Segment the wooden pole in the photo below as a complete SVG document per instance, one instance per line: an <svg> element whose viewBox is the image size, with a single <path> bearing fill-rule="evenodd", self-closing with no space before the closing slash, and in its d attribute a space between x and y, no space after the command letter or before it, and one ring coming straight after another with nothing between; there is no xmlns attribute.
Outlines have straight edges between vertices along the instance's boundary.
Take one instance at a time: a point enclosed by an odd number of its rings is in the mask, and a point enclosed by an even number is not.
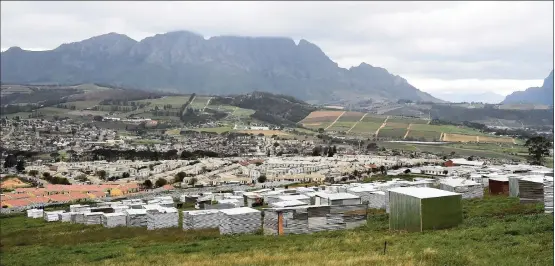
<svg viewBox="0 0 555 266"><path fill-rule="evenodd" d="M384 247L383 254L385 255L386 254L387 242L386 240L384 243Z"/></svg>

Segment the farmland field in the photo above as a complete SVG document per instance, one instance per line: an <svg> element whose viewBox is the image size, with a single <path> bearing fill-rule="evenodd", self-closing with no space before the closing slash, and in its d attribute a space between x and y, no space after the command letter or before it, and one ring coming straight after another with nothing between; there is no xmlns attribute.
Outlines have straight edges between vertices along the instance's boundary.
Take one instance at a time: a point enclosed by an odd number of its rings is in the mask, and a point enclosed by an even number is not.
<svg viewBox="0 0 555 266"><path fill-rule="evenodd" d="M202 131L209 132L214 132L220 134L227 131L231 131L234 129L231 127L214 127L212 128L198 128L192 129L192 130L200 132Z"/></svg>
<svg viewBox="0 0 555 266"><path fill-rule="evenodd" d="M364 115L364 113L358 112L346 112L345 114L341 116L338 120L338 122L356 122L360 120Z"/></svg>
<svg viewBox="0 0 555 266"><path fill-rule="evenodd" d="M421 119L413 118L403 118L395 117L391 117L388 119L388 123L394 123L413 124L427 124L428 122L429 121Z"/></svg>
<svg viewBox="0 0 555 266"><path fill-rule="evenodd" d="M261 133L265 135L266 136L278 135L279 136L286 136L291 135L286 132L278 130L242 130L237 132L242 133L247 133L257 135Z"/></svg>
<svg viewBox="0 0 555 266"><path fill-rule="evenodd" d="M382 124L383 123L367 122L360 122L351 130L350 134L361 134L361 133L366 135L367 134L371 135L375 133L375 132Z"/></svg>
<svg viewBox="0 0 555 266"><path fill-rule="evenodd" d="M0 218L2 265L173 265L397 265L463 265L467 266L488 265L521 265L534 266L553 265L553 215L544 214L542 204L519 204L518 199L487 195L481 200L463 200L463 224L451 229L430 231L419 233L393 232L388 229L388 215L381 211L370 211L367 224L357 229L316 233L308 235L267 236L255 235L220 236L217 230L184 231L180 228L163 229L150 231L145 228L104 228L99 225L86 225L55 222L48 223L41 219L30 219L22 215L4 216ZM384 255L384 245L387 240L387 247Z"/></svg>
<svg viewBox="0 0 555 266"><path fill-rule="evenodd" d="M309 128L315 129L324 128L324 129L332 123L333 122L310 122L308 123L303 123L303 126Z"/></svg>
<svg viewBox="0 0 555 266"><path fill-rule="evenodd" d="M428 131L422 131L412 130L412 126L410 131L409 129L409 131L407 137L408 138L412 138L418 140L423 139L426 141L439 141L440 139L441 134L440 132Z"/></svg>
<svg viewBox="0 0 555 266"><path fill-rule="evenodd" d="M402 139L406 133L407 130L402 128L382 128L379 132L377 137L382 138Z"/></svg>
<svg viewBox="0 0 555 266"><path fill-rule="evenodd" d="M307 117L300 121L300 123L305 124L317 123L324 122L330 122L330 123L336 120L338 116L342 114L344 112L342 111L316 111L311 113L307 116Z"/></svg>
<svg viewBox="0 0 555 266"><path fill-rule="evenodd" d="M442 145L428 145L424 144L402 143L380 142L379 141L378 146L388 149L396 149L413 151L428 152L436 154L449 155L454 152L458 156L464 157L475 156L491 158L515 160L519 160L526 159L522 156L512 155L509 153L516 150L515 149L499 147L492 143L453 143Z"/></svg>
<svg viewBox="0 0 555 266"><path fill-rule="evenodd" d="M511 138L503 138L499 137L483 136L468 135L456 134L445 134L444 133L442 141L453 142L486 142L493 143L497 142L504 143L514 143L514 140Z"/></svg>
<svg viewBox="0 0 555 266"><path fill-rule="evenodd" d="M338 121L331 127L326 130L326 131L330 131L345 132L349 130L356 122L342 122Z"/></svg>
<svg viewBox="0 0 555 266"><path fill-rule="evenodd" d="M373 114L369 114L363 118L362 122L366 122L377 123L382 124L385 120L388 117L386 116L382 116Z"/></svg>
<svg viewBox="0 0 555 266"><path fill-rule="evenodd" d="M389 119L388 121L384 127L383 129L404 129L406 130L408 128L409 124L405 123L391 122L390 124Z"/></svg>

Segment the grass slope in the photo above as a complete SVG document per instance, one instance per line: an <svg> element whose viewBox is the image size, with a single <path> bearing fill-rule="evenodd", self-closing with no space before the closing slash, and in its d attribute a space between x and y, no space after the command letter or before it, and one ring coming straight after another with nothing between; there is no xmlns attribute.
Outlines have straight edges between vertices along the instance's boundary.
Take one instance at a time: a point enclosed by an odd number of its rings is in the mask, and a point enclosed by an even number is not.
<svg viewBox="0 0 555 266"><path fill-rule="evenodd" d="M40 219L35 220L21 216L0 218L2 265L56 265L60 264L81 265L246 265L466 265L553 265L553 216L544 214L541 205L521 205L516 198L486 196L484 200L465 200L463 204L464 222L458 228L420 233L389 232L387 215L380 211L370 214L367 225L353 230L317 233L312 235L293 235L278 237L255 235L219 236L217 230L185 231L179 228L149 231L143 228L123 228L107 229L100 226L90 226L57 222L47 223ZM388 249L383 254L385 241Z"/></svg>

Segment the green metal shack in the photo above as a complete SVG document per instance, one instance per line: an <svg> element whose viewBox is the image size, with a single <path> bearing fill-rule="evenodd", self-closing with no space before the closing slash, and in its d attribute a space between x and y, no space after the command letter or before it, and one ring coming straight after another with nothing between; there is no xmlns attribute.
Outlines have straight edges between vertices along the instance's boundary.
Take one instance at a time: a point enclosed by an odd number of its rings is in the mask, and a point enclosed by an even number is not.
<svg viewBox="0 0 555 266"><path fill-rule="evenodd" d="M462 222L462 194L426 187L401 187L388 190L389 196L390 211L389 216L390 230L402 230L412 232L417 232L427 230L442 229L456 226Z"/></svg>

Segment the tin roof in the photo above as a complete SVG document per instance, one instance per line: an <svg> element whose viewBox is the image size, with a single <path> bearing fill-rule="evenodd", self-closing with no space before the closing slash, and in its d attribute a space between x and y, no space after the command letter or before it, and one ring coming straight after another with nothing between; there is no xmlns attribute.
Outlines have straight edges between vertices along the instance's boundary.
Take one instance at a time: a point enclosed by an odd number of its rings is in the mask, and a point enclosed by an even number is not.
<svg viewBox="0 0 555 266"><path fill-rule="evenodd" d="M433 188L423 187L401 187L397 188L393 188L388 191L406 195L422 199L427 198L432 198L450 196L460 195L462 194L442 190Z"/></svg>

